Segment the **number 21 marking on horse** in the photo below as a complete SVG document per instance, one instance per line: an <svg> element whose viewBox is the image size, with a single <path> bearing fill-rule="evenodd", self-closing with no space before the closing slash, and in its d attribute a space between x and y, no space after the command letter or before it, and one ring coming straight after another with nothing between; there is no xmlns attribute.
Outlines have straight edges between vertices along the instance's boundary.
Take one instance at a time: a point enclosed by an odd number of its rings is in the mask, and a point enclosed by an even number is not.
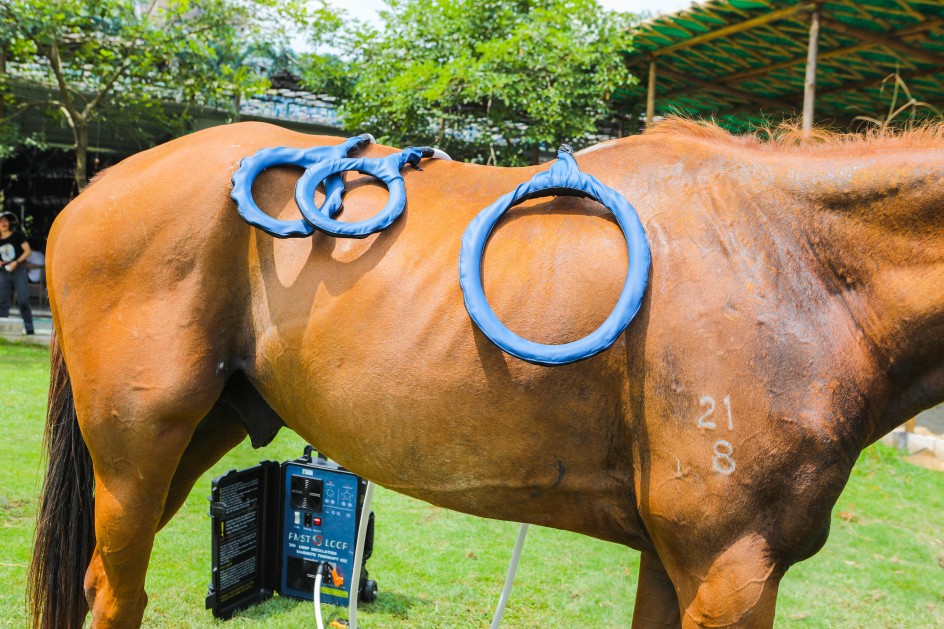
<svg viewBox="0 0 944 629"><path fill-rule="evenodd" d="M713 421L707 419L714 413L716 405L714 399L710 396L704 396L700 398L700 405L709 409L699 417L697 421L697 427L713 430L717 428L717 424ZM728 426L729 430L733 430L733 420L730 400L730 396L726 396L723 400L727 413Z"/></svg>
<svg viewBox="0 0 944 629"><path fill-rule="evenodd" d="M714 443L713 450L714 454L712 466L715 471L727 475L733 473L737 467L733 457L733 445L726 440L720 439ZM708 419L715 412L716 404L712 396L702 396L699 401L699 405L708 409L697 419L696 427L708 430L717 430L717 423ZM733 416L731 407L730 396L725 396L723 401L727 414L727 422L729 430L733 432Z"/></svg>

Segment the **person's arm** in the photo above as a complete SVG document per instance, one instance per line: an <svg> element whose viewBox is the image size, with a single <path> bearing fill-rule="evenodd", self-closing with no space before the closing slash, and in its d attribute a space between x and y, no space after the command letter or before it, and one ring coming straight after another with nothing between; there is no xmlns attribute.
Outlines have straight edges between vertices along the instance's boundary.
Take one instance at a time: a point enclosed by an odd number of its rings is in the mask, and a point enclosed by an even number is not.
<svg viewBox="0 0 944 629"><path fill-rule="evenodd" d="M11 272L21 264L25 263L32 251L28 241L24 240L21 245L23 252L19 257L9 262L4 266Z"/></svg>
<svg viewBox="0 0 944 629"><path fill-rule="evenodd" d="M32 250L28 242L29 241L23 241L22 246L23 252L20 257L16 260L18 264L25 264L32 252Z"/></svg>

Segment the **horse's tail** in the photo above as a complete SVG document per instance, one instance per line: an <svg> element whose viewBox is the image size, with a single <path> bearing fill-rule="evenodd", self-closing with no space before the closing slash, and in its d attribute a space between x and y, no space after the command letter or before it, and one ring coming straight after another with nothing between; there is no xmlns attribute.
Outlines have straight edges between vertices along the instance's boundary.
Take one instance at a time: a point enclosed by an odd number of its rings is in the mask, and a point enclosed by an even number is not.
<svg viewBox="0 0 944 629"><path fill-rule="evenodd" d="M51 370L44 447L49 459L38 513L33 553L28 575L27 596L34 627L80 629L88 610L84 592L84 578L95 544L93 513L94 501L94 484L91 457L79 429L69 374L55 332L50 340Z"/></svg>

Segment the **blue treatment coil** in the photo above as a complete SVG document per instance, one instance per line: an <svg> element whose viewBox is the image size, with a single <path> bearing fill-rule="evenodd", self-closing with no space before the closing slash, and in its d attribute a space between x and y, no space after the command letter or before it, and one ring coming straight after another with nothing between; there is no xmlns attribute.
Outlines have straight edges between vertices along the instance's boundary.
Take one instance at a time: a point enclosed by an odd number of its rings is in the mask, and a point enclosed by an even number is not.
<svg viewBox="0 0 944 629"><path fill-rule="evenodd" d="M589 358L610 347L623 332L640 308L647 286L651 255L644 229L635 210L624 197L595 178L580 171L569 146L563 145L558 153L558 160L551 167L497 200L474 218L463 235L459 264L460 283L469 315L486 336L505 352L529 362L544 365L561 365ZM601 203L614 215L627 242L629 263L626 280L614 309L598 329L587 336L573 342L557 345L536 343L516 335L501 322L487 301L482 284L481 267L484 251L489 235L500 218L510 208L528 199L556 195L588 197Z"/></svg>
<svg viewBox="0 0 944 629"><path fill-rule="evenodd" d="M407 202L404 181L399 171L408 163L415 167L423 157L432 155L432 149L411 147L381 159L359 158L334 158L315 164L306 170L296 185L295 200L305 220L322 231L339 237L362 238L387 228L400 216ZM312 200L318 184L323 181L327 182L335 177L340 178L340 173L352 170L371 175L385 183L389 194L388 201L382 210L372 218L356 222L347 223L334 220L330 214L315 208Z"/></svg>
<svg viewBox="0 0 944 629"><path fill-rule="evenodd" d="M339 145L304 149L295 149L283 147L261 149L252 156L242 159L239 167L232 177L233 189L230 196L237 203L237 211L246 222L277 238L304 237L312 234L315 228L305 219L287 221L273 218L264 213L255 202L252 196L252 185L259 174L268 168L283 165L296 166L307 169L326 160L344 157L359 150L374 140L368 133L348 139ZM319 211L334 217L341 211L344 188L343 179L339 173L324 179L326 199Z"/></svg>

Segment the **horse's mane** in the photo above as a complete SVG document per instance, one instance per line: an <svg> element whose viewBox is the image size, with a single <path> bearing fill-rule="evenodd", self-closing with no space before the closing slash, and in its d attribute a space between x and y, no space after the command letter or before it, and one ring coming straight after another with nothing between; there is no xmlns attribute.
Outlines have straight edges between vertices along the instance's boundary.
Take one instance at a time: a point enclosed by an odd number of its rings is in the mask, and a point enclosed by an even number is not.
<svg viewBox="0 0 944 629"><path fill-rule="evenodd" d="M919 124L907 129L873 128L857 133L841 132L817 127L808 135L804 134L798 122L790 121L759 129L749 134L735 135L712 122L673 116L655 124L645 132L645 135L695 139L731 147L783 152L890 149L931 149L944 148L944 122L931 122Z"/></svg>

